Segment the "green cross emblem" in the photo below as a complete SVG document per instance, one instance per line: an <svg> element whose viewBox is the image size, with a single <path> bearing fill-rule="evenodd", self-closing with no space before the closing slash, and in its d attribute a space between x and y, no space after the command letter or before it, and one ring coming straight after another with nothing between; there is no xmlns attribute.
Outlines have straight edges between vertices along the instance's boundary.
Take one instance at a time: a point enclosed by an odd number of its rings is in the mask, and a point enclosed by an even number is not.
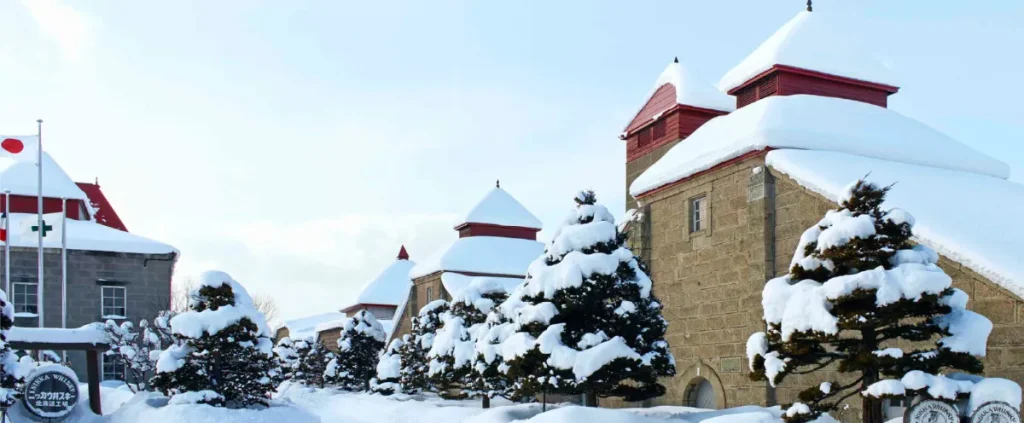
<svg viewBox="0 0 1024 423"><path fill-rule="evenodd" d="M45 237L47 233L48 232L53 230L53 229L52 225L48 225L45 221L43 221L42 236ZM34 225L32 226L31 227L31 231L34 232L39 232L40 230L38 225Z"/></svg>

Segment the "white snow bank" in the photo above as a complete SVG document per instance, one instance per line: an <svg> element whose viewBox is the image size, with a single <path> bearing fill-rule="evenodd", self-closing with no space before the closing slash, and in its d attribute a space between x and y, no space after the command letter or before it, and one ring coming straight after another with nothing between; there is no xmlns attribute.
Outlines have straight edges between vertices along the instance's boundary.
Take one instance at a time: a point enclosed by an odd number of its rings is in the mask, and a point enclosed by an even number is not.
<svg viewBox="0 0 1024 423"><path fill-rule="evenodd" d="M458 239L449 246L410 269L409 277L413 279L440 271L476 273L493 275L524 276L530 263L544 252L544 244L533 240L485 236L472 236Z"/></svg>
<svg viewBox="0 0 1024 423"><path fill-rule="evenodd" d="M273 403L271 407L263 409L228 409L199 404L179 404L169 405L167 398L155 393L143 393L135 396L114 413L104 417L101 421L105 423L133 423L137 422L162 423L194 422L199 423L258 423L262 422L273 423L285 422L294 423L320 423L321 419L307 411L293 405L284 403Z"/></svg>
<svg viewBox="0 0 1024 423"><path fill-rule="evenodd" d="M1009 175L1009 166L973 149L920 122L889 109L851 100L807 95L767 97L730 114L712 119L697 130L683 143L678 143L630 185L630 195L637 196L659 187L682 179L744 154L769 148L787 148L830 151L991 176L1006 179ZM846 163L835 163L840 168L847 167Z"/></svg>
<svg viewBox="0 0 1024 423"><path fill-rule="evenodd" d="M895 86L899 83L893 73L865 47L856 42L860 39L848 21L850 16L841 16L829 10L812 12L802 11L778 30L742 61L723 76L718 85L722 91L728 91L739 86L775 65L785 65L872 82Z"/></svg>
<svg viewBox="0 0 1024 423"><path fill-rule="evenodd" d="M476 205L469 212L456 227L469 223L477 223L538 229L542 229L542 222L514 198L501 188L497 187L492 190Z"/></svg>
<svg viewBox="0 0 1024 423"><path fill-rule="evenodd" d="M1024 250L1024 225L1012 223L1019 221L1019 206L1024 203L1024 185L994 177L959 171L874 159L841 153L820 151L776 150L768 153L766 163L812 191L838 203L849 183L867 175L867 180L882 186L896 184L889 193L883 208L899 208L911 212L915 218L914 239L955 261L973 270L1019 296L1024 297L1024 262L1020 261L1019 252ZM917 140L907 138L900 143L916 144Z"/></svg>
<svg viewBox="0 0 1024 423"><path fill-rule="evenodd" d="M363 287L354 304L381 305L392 305L396 306L403 301L412 285L409 273L416 263L410 260L396 260L387 267L375 278L369 282Z"/></svg>

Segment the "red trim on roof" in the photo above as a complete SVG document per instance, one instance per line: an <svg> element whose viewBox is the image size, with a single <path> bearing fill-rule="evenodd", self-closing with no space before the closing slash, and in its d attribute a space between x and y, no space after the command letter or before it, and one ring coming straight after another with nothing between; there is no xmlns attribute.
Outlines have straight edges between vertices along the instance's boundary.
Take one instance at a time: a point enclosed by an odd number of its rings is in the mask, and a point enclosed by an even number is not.
<svg viewBox="0 0 1024 423"><path fill-rule="evenodd" d="M96 209L95 218L97 223L116 229L123 231L128 232L126 227L113 207L103 193L98 184L76 182L76 184L87 196L92 206Z"/></svg>
<svg viewBox="0 0 1024 423"><path fill-rule="evenodd" d="M660 119L665 119L669 114L678 110L684 111L687 110L719 116L729 114L732 112L713 109L691 106L677 103L676 105L661 112ZM651 119L639 125L634 128L634 129L619 135L619 140L625 140L629 137L635 134L641 130L653 124L658 120Z"/></svg>
<svg viewBox="0 0 1024 423"><path fill-rule="evenodd" d="M386 304L364 303L359 303L344 308L338 311L343 313L347 313L356 310L357 308L378 307L384 307L397 308L397 304Z"/></svg>
<svg viewBox="0 0 1024 423"><path fill-rule="evenodd" d="M785 65L776 64L769 69L749 79L742 84L729 90L726 94L735 95L740 90L759 80L770 73L778 71L787 72L816 77L818 78L860 86L885 91L893 94L898 92L899 87L842 76Z"/></svg>
<svg viewBox="0 0 1024 423"><path fill-rule="evenodd" d="M686 177L673 182L668 183L640 194L636 197L638 200L670 188L674 186L700 176L720 169L756 156L763 155L775 148L768 147L764 149L752 151L722 162L708 169L698 172Z"/></svg>

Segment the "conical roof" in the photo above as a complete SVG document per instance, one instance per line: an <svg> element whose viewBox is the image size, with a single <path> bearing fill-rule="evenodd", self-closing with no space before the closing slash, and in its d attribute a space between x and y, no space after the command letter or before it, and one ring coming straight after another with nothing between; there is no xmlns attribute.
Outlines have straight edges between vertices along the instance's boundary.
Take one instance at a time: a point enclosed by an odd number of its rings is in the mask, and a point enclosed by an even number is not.
<svg viewBox="0 0 1024 423"><path fill-rule="evenodd" d="M893 72L880 61L873 52L858 43L850 30L843 30L850 25L832 11L802 11L784 25L742 61L723 76L719 83L719 89L729 92L776 65L784 65L864 81L893 86L899 85Z"/></svg>
<svg viewBox="0 0 1024 423"><path fill-rule="evenodd" d="M532 228L540 230L543 224L519 202L500 187L496 186L478 203L470 211L455 227L460 227L467 224L474 223L487 224L503 226Z"/></svg>
<svg viewBox="0 0 1024 423"><path fill-rule="evenodd" d="M398 258L386 268L374 279L365 285L357 299L357 304L393 305L397 306L405 298L412 284L409 273L415 263L408 259L407 253L404 258ZM400 249L400 254L405 252L404 246Z"/></svg>

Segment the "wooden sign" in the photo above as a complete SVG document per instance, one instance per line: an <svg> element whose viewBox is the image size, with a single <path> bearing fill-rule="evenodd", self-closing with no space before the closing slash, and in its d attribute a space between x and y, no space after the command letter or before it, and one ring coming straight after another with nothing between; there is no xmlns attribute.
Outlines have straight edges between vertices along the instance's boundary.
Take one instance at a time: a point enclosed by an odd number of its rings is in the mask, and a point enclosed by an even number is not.
<svg viewBox="0 0 1024 423"><path fill-rule="evenodd" d="M982 404L974 413L971 418L971 423L1021 423L1021 416L1019 412L1007 403L999 401L993 401Z"/></svg>
<svg viewBox="0 0 1024 423"><path fill-rule="evenodd" d="M25 383L23 404L34 415L47 419L62 419L71 413L77 405L79 400L79 392L76 380L62 372L52 370L39 372L34 375Z"/></svg>
<svg viewBox="0 0 1024 423"><path fill-rule="evenodd" d="M904 415L904 423L960 423L959 414L953 406L945 402L934 400L926 400L920 402L909 409Z"/></svg>

